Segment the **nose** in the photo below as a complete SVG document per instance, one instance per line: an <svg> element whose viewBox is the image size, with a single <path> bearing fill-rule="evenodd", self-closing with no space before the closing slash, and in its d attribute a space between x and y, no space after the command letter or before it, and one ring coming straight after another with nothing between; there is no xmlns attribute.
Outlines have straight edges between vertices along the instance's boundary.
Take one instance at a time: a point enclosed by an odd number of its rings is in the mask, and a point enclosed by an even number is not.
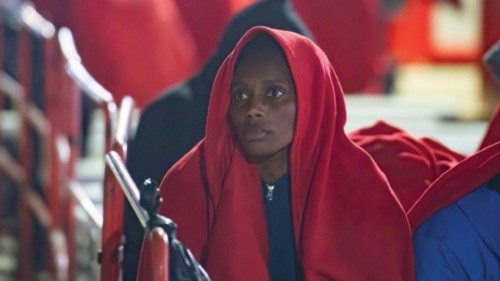
<svg viewBox="0 0 500 281"><path fill-rule="evenodd" d="M265 115L265 111L263 101L258 95L253 95L250 99L247 105L247 107L246 118L251 119L260 118L264 116Z"/></svg>

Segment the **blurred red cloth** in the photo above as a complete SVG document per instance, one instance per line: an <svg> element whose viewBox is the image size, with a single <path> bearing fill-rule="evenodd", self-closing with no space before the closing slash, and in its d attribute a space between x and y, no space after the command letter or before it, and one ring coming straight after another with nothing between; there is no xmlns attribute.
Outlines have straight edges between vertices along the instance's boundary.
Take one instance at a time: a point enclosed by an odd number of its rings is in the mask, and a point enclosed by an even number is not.
<svg viewBox="0 0 500 281"><path fill-rule="evenodd" d="M186 78L198 69L199 62L194 41L180 13L175 0L89 0L83 1L37 0L35 4L56 23L60 25L66 25L73 31L78 50L82 58L83 63L98 82L111 91L117 101L127 94L131 95L139 107L145 106L162 90Z"/></svg>
<svg viewBox="0 0 500 281"><path fill-rule="evenodd" d="M255 1L256 0L212 0L208 1L192 0L176 0L180 11L196 43L198 54L202 62L206 60L215 50L216 45L222 34L227 24L234 14Z"/></svg>
<svg viewBox="0 0 500 281"><path fill-rule="evenodd" d="M382 88L382 78L388 67L384 62L385 46L384 38L387 26L383 22L381 1L377 0L336 1L330 0L291 0L294 6L315 37L317 43L324 51L335 68L345 93L356 92L380 92Z"/></svg>

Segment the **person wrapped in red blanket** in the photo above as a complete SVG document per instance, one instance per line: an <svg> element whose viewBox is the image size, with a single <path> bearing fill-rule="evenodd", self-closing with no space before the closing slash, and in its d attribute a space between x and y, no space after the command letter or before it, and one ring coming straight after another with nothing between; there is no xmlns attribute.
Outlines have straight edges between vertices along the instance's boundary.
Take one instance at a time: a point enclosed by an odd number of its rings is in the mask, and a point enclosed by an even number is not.
<svg viewBox="0 0 500 281"><path fill-rule="evenodd" d="M344 132L346 113L342 90L336 75L325 54L310 40L297 34L257 26L246 33L220 68L212 90L205 138L169 170L161 185L161 194L165 201L160 209L161 213L173 219L179 226L179 237L193 252L205 267L213 280L283 280L276 273L271 260L278 255L274 248L282 246L272 242L276 231L285 237L292 237L290 254L295 254L285 273L299 280L413 280L414 274L409 227L402 207L396 198L385 177L368 154L350 140ZM280 202L279 193L290 196L283 202L282 219L290 218L290 224L280 230L273 223L269 205ZM143 253L140 263L145 265L147 254ZM273 194L273 183L277 187Z"/></svg>
<svg viewBox="0 0 500 281"><path fill-rule="evenodd" d="M414 233L414 243L416 259L416 280L496 280L500 278L500 245L496 237L500 237L500 225L497 214L500 203L500 146L497 129L500 123L500 111L498 107L480 144L479 151L467 157L456 153L436 142L426 138L419 139L411 136L402 130L383 122L378 123L371 127L358 130L350 134L350 138L363 148L372 156L386 176L405 209ZM488 63L494 60L484 60Z"/></svg>
<svg viewBox="0 0 500 281"><path fill-rule="evenodd" d="M493 116L478 151L444 173L426 189L423 194L410 209L407 214L414 233L414 240L417 280L500 280L500 221L497 216L500 204L500 143L498 130L500 117L498 105L496 112ZM485 59L486 64L493 70L499 69L499 60L491 59ZM491 71L494 75L499 72Z"/></svg>

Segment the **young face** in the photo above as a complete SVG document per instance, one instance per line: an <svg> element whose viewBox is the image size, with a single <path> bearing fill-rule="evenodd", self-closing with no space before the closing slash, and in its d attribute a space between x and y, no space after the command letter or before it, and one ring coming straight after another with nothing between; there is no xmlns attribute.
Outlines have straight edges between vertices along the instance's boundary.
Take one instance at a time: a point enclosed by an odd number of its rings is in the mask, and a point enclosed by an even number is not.
<svg viewBox="0 0 500 281"><path fill-rule="evenodd" d="M267 159L279 157L287 160L289 146L293 138L296 109L296 99L294 83L286 60L280 50L271 48L249 54L242 57L236 67L231 86L231 102L229 112L229 117L238 138L239 144L250 159L258 163Z"/></svg>

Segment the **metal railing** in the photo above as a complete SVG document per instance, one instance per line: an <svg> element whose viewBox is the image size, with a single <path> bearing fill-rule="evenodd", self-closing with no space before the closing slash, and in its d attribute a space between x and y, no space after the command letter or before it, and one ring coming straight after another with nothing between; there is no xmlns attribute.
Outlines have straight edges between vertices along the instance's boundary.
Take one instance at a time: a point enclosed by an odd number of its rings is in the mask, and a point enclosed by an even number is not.
<svg viewBox="0 0 500 281"><path fill-rule="evenodd" d="M134 102L132 98L127 96L122 99L119 110L111 93L96 81L85 68L78 53L70 30L66 28L61 28L58 33L59 43L66 62L66 70L70 76L82 92L87 95L104 114L105 124L105 153L115 151L122 161L126 161L127 145L129 138ZM121 265L123 254L123 211L124 197L118 186L113 183L113 176L110 170L106 167L103 182L104 194L102 219L96 215L92 208L89 200L83 199L89 216L94 216L95 223L102 226L101 249L99 260L101 264L101 280L119 281L121 274Z"/></svg>
<svg viewBox="0 0 500 281"><path fill-rule="evenodd" d="M42 112L25 98L25 92L22 86L2 71L0 75L0 92L2 96L10 99L18 115L21 119L21 127L18 131L20 141L17 149L20 154L19 157L15 157L4 147L0 145L0 172L14 181L20 198L18 203L19 211L20 247L21 245L19 277L20 280L30 280L34 278L31 264L33 260L33 219L40 225L46 234L48 265L50 274L54 280L68 280L69 270L69 257L66 237L60 225L55 221L57 202L53 202L53 196L58 196L61 185L59 173L67 163L67 158L62 154L64 150L59 149L53 140L52 127ZM35 191L33 180L30 175L33 174L29 171L30 165L25 161L28 157L24 154L30 151L30 144L26 139L28 135L37 135L43 142L42 152L45 157L42 161L47 168L46 172L42 174L42 187L49 195L46 200L42 195Z"/></svg>
<svg viewBox="0 0 500 281"><path fill-rule="evenodd" d="M118 281L121 275L121 262L124 195L116 181L113 172L107 166L103 181L103 212L101 213L80 185L76 179L76 165L81 137L75 124L79 123L81 105L79 101L83 94L89 97L97 108L104 112L105 140L105 154L112 151L121 161L125 161L134 104L133 98L125 97L118 108L112 94L96 81L83 65L70 30L62 27L57 33L54 26L40 15L31 2L23 1L5 0L0 2L0 23L6 25L16 33L17 72L14 76L0 70L0 102L8 98L21 121L17 132L19 141L16 145L19 155L15 156L0 144L0 172L15 182L21 197L19 202L21 258L19 262L19 280L34 280L34 273L31 265L33 258L33 232L31 220L36 220L43 227L48 247L47 251L49 272L52 280L75 280L76 246L75 221L73 212L74 204L78 205L90 219L93 225L102 232L101 273L101 280ZM44 61L42 73L37 73L43 80L43 99L48 99L42 108L33 97L34 90L39 90L32 80L34 64L33 58L37 55L41 55ZM42 49L34 54L32 40L38 40ZM42 193L36 191L34 187L35 177L42 185ZM43 162L35 168L40 171L33 171L32 161L36 158ZM35 135L41 142L41 147L33 147L32 139ZM136 189L126 196L137 199L139 194Z"/></svg>
<svg viewBox="0 0 500 281"><path fill-rule="evenodd" d="M142 227L145 231L145 238L143 246L155 251L147 251L150 255L150 262L148 271L153 281L169 281L169 260L170 256L169 247L169 240L168 236L163 228L159 226L151 226L149 223L150 217L148 213L140 204L140 200L139 190L132 179L121 158L117 152L111 151L106 156L106 162L107 168L112 172L113 178L112 184L120 188L125 195L128 201L139 221ZM139 281L140 276L137 277Z"/></svg>
<svg viewBox="0 0 500 281"><path fill-rule="evenodd" d="M5 38L0 42L4 45L15 46L15 56L11 59L16 71L8 74L2 69L0 73L0 95L2 101L9 100L20 122L14 137L14 152L0 144L0 171L14 182L18 200L17 205L18 209L19 241L20 246L18 268L18 280L35 280L33 264L35 247L43 247L43 253L47 258L36 257L47 262L44 266L52 280L75 280L74 220L71 196L68 195L70 183L74 176L78 134L76 126L66 130L61 128L60 124L72 122L79 123L73 115L61 114L65 111L78 113L74 109L80 106L70 92L65 91L67 88L60 79L62 54L56 42L54 25L42 17L36 10L33 4L27 1L6 1L0 1L0 19L2 26L12 31L13 37ZM50 106L40 107L37 99L47 99ZM35 236L45 237L43 246L34 242ZM33 79L35 73L44 83L35 85ZM43 233L35 232L33 221L41 227ZM35 98L35 91L44 93L42 97ZM58 107L53 106L52 101L58 101ZM42 62L35 65L35 59Z"/></svg>

